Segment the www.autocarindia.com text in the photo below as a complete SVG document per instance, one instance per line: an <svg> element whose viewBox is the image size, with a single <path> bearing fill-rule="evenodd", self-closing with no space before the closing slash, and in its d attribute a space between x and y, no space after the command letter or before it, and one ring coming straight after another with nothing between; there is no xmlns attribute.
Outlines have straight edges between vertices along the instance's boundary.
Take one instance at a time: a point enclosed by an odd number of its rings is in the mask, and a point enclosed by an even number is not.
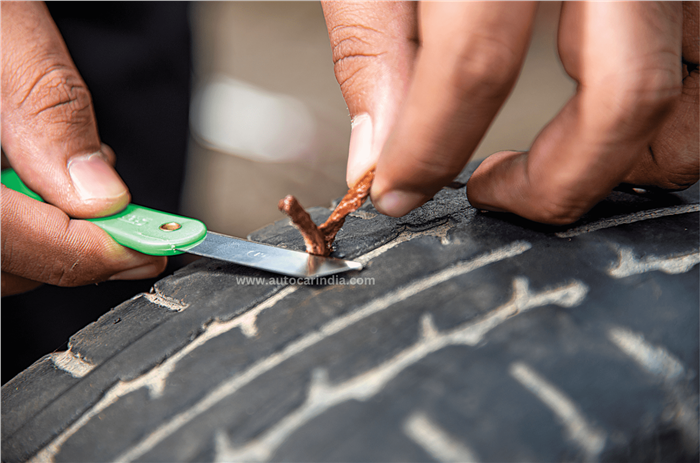
<svg viewBox="0 0 700 463"><path fill-rule="evenodd" d="M236 277L237 284L242 285L271 285L275 286L280 285L375 285L375 278L371 277L348 277L336 275L330 275L332 276L314 278L294 277L290 277L286 276L282 277Z"/></svg>

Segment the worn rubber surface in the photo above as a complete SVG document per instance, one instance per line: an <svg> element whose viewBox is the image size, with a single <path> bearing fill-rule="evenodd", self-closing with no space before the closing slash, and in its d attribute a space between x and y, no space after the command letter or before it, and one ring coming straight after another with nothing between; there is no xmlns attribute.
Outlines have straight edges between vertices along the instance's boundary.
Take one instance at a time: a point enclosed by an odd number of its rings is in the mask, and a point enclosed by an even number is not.
<svg viewBox="0 0 700 463"><path fill-rule="evenodd" d="M302 285L268 281L273 275L204 258L155 284L154 291L123 303L70 338L70 351L45 357L2 387L2 461L469 461L698 461L698 186L683 193L651 197L615 192L573 227L549 228L508 215L478 212L468 204L463 190L444 190L423 207L398 220L378 215L370 203L351 215L338 236L335 254L365 262L364 271L337 277L364 279L361 283ZM302 238L284 219L250 236L253 240L303 250ZM330 210L318 208L311 215L320 223ZM266 284L254 284L242 277L263 278Z"/></svg>

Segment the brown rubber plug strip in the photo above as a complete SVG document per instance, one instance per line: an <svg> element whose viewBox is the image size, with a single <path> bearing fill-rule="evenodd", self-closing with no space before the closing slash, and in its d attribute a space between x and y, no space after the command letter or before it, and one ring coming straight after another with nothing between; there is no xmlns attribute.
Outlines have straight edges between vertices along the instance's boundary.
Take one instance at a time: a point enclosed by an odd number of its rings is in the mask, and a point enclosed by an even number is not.
<svg viewBox="0 0 700 463"><path fill-rule="evenodd" d="M374 176L374 170L369 170L358 183L349 190L327 220L320 227L316 225L294 196L289 195L280 201L278 206L280 210L289 216L302 235L306 246L306 253L322 256L329 256L333 249L332 245L335 238L344 223L346 216L359 208L367 199Z"/></svg>

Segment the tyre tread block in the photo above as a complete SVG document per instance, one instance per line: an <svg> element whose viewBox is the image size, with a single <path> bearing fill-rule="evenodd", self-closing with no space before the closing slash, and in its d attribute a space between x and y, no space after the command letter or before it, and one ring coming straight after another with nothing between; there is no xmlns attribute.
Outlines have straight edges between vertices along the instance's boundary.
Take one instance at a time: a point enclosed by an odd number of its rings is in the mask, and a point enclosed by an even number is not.
<svg viewBox="0 0 700 463"><path fill-rule="evenodd" d="M562 239L556 233L573 228L545 226L505 214L481 213L470 207L462 190L443 190L424 206L399 219L379 215L369 201L348 218L336 241L335 256L354 259L387 244L387 251L371 261L359 275L376 279L374 287L302 286L257 315L247 334L238 326L189 352L169 373L161 396L153 396L146 387L125 395L67 440L56 457L57 462L114 458L174 416L197 403L223 381L280 351L330 322L407 285L515 241L527 241L532 248L525 253L454 278L362 320L271 369L157 444L138 459L153 461L212 459L222 434L235 447L259 437L305 403L314 369L325 367L330 385L345 382L380 365L414 343L426 311L431 313L436 330L448 330L466 320L477 319L510 299L514 280L525 275L532 291L581 280L590 290L581 306L569 309L548 305L512 318L490 331L486 342L473 347L455 346L442 349L405 368L369 400L343 402L302 425L274 451L273 459L302 460L425 460L429 454L400 428L413 412L421 411L448 434L459 438L482 459L581 459L581 450L561 435L562 427L549 410L507 372L513 362L524 362L573 399L592 423L612 433L602 458L631 458L644 448L682 459L697 454L697 450L670 450L680 439L677 428L667 420L667 390L610 342L606 334L612 326L622 326L643 335L651 344L664 346L689 369L682 383L697 401L698 320L697 267L676 275L653 271L618 279L610 278L609 269L623 246L640 258L698 251L698 213L631 223ZM149 301L144 295L119 306L70 338L73 352L97 366L81 381L51 367L46 357L3 387L3 425L12 405L38 396L37 406L13 415L9 434L3 426L3 460L19 461L36 452L119 382L135 379L188 348L214 323L225 323L288 290L280 285L242 285L240 277L272 278L276 275L213 260L201 259L156 283ZM642 197L615 191L574 225L666 207L698 203L698 185L682 193ZM249 235L250 240L303 251L303 239L286 218ZM310 208L313 220L319 224L331 213L327 208ZM465 182L477 164L470 164L456 180ZM390 243L398 236L404 237L400 247ZM473 440L463 433L472 425ZM512 446L498 444L505 435Z"/></svg>

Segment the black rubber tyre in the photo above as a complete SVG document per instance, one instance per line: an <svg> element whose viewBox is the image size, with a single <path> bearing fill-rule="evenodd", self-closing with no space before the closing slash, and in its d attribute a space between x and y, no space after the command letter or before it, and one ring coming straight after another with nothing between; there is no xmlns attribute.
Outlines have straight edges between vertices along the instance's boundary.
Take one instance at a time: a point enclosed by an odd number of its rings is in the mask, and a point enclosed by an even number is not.
<svg viewBox="0 0 700 463"><path fill-rule="evenodd" d="M2 457L4 461L470 461L546 461L579 460L628 461L698 461L698 260L698 185L681 194L650 196L615 192L571 228L545 227L505 214L482 213L469 206L463 190L444 190L423 207L398 220L379 215L369 203L351 216L338 236L336 255L365 261L365 270L326 284L294 285L268 281L273 275L205 258L158 282L151 292L123 303L71 337L69 351L46 356L2 387ZM301 236L284 219L250 236L254 240L302 250ZM313 209L314 220L324 220L330 210ZM254 284L243 277L263 278L266 284Z"/></svg>

